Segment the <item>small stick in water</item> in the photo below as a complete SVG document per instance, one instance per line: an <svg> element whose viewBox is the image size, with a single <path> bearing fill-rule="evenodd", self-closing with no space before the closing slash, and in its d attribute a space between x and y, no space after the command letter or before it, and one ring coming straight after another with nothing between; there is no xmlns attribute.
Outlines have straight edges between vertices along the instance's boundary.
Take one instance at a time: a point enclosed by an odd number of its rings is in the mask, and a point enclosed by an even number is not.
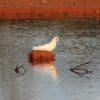
<svg viewBox="0 0 100 100"><path fill-rule="evenodd" d="M87 69L83 68L80 67L90 63L92 61L90 61L76 66L75 67L70 69L70 71L71 71L77 74L84 74L89 73L93 73L93 71L88 71Z"/></svg>
<svg viewBox="0 0 100 100"><path fill-rule="evenodd" d="M24 65L18 66L18 64L14 70L17 74L18 76L18 74L23 75L25 74L26 70L23 66Z"/></svg>

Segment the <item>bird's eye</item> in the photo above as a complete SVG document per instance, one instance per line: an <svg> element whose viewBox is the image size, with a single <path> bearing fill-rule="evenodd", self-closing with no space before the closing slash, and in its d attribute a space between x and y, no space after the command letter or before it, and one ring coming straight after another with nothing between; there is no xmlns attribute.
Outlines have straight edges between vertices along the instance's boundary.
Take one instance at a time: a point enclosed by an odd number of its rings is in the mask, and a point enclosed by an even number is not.
<svg viewBox="0 0 100 100"><path fill-rule="evenodd" d="M60 39L56 38L56 42L57 41Z"/></svg>

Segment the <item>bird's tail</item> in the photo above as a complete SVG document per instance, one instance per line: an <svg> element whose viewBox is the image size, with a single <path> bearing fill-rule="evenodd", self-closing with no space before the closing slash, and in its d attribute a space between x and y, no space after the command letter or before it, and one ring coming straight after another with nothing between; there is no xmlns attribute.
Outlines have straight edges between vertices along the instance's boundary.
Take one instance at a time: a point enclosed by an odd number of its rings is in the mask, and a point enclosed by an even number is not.
<svg viewBox="0 0 100 100"><path fill-rule="evenodd" d="M37 50L37 47L33 47L32 50Z"/></svg>
<svg viewBox="0 0 100 100"><path fill-rule="evenodd" d="M33 47L32 50L35 50L35 47Z"/></svg>

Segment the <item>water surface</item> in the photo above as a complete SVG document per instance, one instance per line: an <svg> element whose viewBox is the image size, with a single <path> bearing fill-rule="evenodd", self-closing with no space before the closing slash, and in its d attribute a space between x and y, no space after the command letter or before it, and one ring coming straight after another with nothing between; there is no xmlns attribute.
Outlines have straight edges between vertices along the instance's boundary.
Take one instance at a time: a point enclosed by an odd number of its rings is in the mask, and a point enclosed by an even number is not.
<svg viewBox="0 0 100 100"><path fill-rule="evenodd" d="M94 100L100 100L100 23L99 21L85 20L81 21L75 20L66 20L62 21L54 20L41 20L29 21L25 20L27 21L1 21L0 24L0 99L3 100L89 100L87 99ZM43 65L29 66L28 59L27 61L27 56L33 46L44 44L49 42L54 36L58 36L60 38L60 42L59 42L55 51L54 52L56 55L56 61L53 63ZM82 63L89 62L87 61L92 61L88 65L82 66L90 70L94 71L93 72L92 74L86 74L81 76L74 73L70 71L70 68ZM21 75L17 76L14 70L17 64L22 65L26 68L27 72L23 75Z"/></svg>

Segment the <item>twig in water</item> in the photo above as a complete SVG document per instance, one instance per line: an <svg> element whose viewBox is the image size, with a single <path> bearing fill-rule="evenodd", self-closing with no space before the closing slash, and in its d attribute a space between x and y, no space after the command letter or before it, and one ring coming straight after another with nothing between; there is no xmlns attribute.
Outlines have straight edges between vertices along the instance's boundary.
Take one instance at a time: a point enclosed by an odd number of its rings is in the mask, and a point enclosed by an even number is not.
<svg viewBox="0 0 100 100"><path fill-rule="evenodd" d="M14 70L17 74L18 76L18 74L23 75L25 74L26 70L23 66L24 65L18 66L18 64Z"/></svg>
<svg viewBox="0 0 100 100"><path fill-rule="evenodd" d="M76 66L73 68L80 68L80 67L88 64L92 62L91 61L87 61L89 62L86 62L82 64Z"/></svg>
<svg viewBox="0 0 100 100"><path fill-rule="evenodd" d="M90 63L92 61L90 61L76 66L75 67L70 69L70 71L71 71L77 74L84 74L89 73L93 73L93 71L89 71L88 69L82 68L80 67Z"/></svg>

